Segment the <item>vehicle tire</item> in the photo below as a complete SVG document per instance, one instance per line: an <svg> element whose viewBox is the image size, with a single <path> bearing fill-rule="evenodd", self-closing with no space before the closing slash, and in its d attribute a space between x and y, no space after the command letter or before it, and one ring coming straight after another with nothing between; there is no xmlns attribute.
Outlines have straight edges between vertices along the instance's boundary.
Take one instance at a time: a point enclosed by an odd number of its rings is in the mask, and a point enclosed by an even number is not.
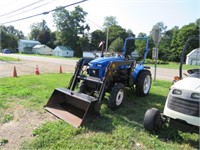
<svg viewBox="0 0 200 150"><path fill-rule="evenodd" d="M138 75L136 81L136 95L140 96L144 96L148 95L149 91L150 91L152 79L151 78L151 72L148 70L142 70Z"/></svg>
<svg viewBox="0 0 200 150"><path fill-rule="evenodd" d="M115 84L110 93L110 97L108 101L108 108L112 109L110 110L115 110L121 106L123 101L125 97L125 86L123 84L119 83L118 83L116 84Z"/></svg>
<svg viewBox="0 0 200 150"><path fill-rule="evenodd" d="M145 114L144 117L144 128L149 131L151 132L155 132L159 130L162 126L162 122L161 115L158 109L154 108L150 108L152 109L148 109Z"/></svg>

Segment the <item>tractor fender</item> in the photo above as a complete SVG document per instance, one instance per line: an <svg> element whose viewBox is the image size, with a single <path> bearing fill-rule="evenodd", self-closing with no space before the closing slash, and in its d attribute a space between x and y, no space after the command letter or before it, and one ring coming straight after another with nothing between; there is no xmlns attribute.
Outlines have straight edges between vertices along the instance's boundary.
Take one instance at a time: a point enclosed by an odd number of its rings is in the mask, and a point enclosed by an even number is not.
<svg viewBox="0 0 200 150"><path fill-rule="evenodd" d="M135 83L138 75L140 71L144 70L144 66L139 64L137 65L136 66L133 73L132 74L134 82Z"/></svg>

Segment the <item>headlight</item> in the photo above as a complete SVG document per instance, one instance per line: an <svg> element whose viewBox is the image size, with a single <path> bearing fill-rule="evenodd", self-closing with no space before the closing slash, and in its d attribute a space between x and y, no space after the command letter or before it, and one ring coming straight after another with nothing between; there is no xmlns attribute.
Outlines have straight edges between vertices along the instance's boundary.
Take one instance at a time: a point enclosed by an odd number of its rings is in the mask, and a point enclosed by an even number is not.
<svg viewBox="0 0 200 150"><path fill-rule="evenodd" d="M199 99L200 101L200 93L192 93L191 96L191 98L195 99Z"/></svg>
<svg viewBox="0 0 200 150"><path fill-rule="evenodd" d="M97 64L97 67L102 67L102 64Z"/></svg>
<svg viewBox="0 0 200 150"><path fill-rule="evenodd" d="M172 93L177 95L181 95L182 93L182 91L177 89L174 89Z"/></svg>

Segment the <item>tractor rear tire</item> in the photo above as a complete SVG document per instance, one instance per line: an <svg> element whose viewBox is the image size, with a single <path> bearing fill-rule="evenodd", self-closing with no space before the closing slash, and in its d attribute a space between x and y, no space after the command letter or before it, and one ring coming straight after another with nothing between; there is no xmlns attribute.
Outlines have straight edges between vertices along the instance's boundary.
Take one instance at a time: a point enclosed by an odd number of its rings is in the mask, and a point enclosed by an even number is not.
<svg viewBox="0 0 200 150"><path fill-rule="evenodd" d="M149 131L152 132L154 132L159 131L159 130L162 126L162 122L161 115L159 110L155 108L150 108L152 109L148 109L145 114L144 117L144 128Z"/></svg>
<svg viewBox="0 0 200 150"><path fill-rule="evenodd" d="M123 84L119 83L118 83L116 84L115 84L110 93L110 97L108 101L108 108L112 109L110 110L115 110L121 106L124 100L125 96L125 86Z"/></svg>
<svg viewBox="0 0 200 150"><path fill-rule="evenodd" d="M148 95L149 91L150 91L152 79L151 78L151 72L148 70L142 70L138 75L136 81L136 95L140 96L144 96Z"/></svg>

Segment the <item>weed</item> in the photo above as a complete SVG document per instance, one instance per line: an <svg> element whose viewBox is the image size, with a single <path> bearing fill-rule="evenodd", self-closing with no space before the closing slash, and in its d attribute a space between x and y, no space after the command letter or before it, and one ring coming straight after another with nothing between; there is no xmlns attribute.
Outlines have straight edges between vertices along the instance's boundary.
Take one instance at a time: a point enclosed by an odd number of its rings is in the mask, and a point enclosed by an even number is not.
<svg viewBox="0 0 200 150"><path fill-rule="evenodd" d="M0 139L0 146L2 146L8 143L8 140L6 139Z"/></svg>
<svg viewBox="0 0 200 150"><path fill-rule="evenodd" d="M3 119L2 123L6 123L14 119L14 118L13 114L8 114L4 116Z"/></svg>

